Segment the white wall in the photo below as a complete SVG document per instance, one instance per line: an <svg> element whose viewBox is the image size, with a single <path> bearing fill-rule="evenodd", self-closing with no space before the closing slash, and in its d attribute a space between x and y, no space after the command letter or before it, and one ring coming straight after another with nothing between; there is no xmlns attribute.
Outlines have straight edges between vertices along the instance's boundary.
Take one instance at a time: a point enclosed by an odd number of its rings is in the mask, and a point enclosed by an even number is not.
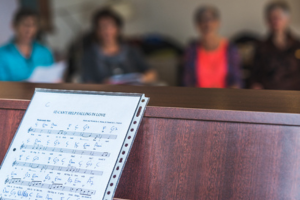
<svg viewBox="0 0 300 200"><path fill-rule="evenodd" d="M247 30L263 34L266 32L263 17L263 9L265 5L270 0L126 0L134 5L134 18L128 21L126 25L125 32L127 35L149 33L161 33L171 36L184 44L192 37L195 36L195 32L192 20L194 10L200 5L209 3L219 7L222 15L222 22L221 33L225 36L229 37L240 31ZM106 0L52 0L53 4L56 28L56 32L48 37L49 45L57 49L63 50L70 40L76 36L77 31L86 30L89 26L90 13L103 4ZM300 0L287 0L291 5L294 12L293 19L293 28L297 34L300 29ZM72 19L78 24L74 30L70 26L70 21L65 21L71 18L63 15L61 8L66 8L71 14Z"/></svg>
<svg viewBox="0 0 300 200"><path fill-rule="evenodd" d="M17 8L17 0L0 0L0 45L6 42L11 37L12 37L11 21L13 14Z"/></svg>

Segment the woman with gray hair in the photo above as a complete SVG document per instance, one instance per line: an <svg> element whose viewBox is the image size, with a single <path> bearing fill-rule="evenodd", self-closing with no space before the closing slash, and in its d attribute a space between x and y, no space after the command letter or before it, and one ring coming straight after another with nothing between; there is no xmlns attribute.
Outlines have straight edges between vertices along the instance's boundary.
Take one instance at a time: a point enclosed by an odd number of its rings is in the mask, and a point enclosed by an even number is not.
<svg viewBox="0 0 300 200"><path fill-rule="evenodd" d="M257 45L255 53L254 62L252 69L252 89L268 89L291 90L300 90L300 41L291 33L289 25L290 25L290 9L288 4L284 1L276 1L267 5L265 12L265 16L269 31L268 37Z"/></svg>
<svg viewBox="0 0 300 200"><path fill-rule="evenodd" d="M217 8L210 6L203 6L196 10L194 18L194 22L199 33L199 39L191 44L187 50L185 59L184 70L184 78L183 82L185 86L193 87L212 88L238 88L241 86L239 57L237 48L219 34L220 20L220 14Z"/></svg>

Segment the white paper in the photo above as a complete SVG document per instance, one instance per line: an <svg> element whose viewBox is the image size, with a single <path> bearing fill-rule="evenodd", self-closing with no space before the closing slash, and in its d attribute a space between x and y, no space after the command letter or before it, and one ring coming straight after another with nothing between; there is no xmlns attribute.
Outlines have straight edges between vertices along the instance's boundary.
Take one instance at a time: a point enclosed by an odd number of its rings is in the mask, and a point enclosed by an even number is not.
<svg viewBox="0 0 300 200"><path fill-rule="evenodd" d="M37 67L33 72L29 79L27 80L28 82L37 83L59 83L63 81L64 71L65 73L66 67L66 63L63 61L62 61L48 67Z"/></svg>
<svg viewBox="0 0 300 200"><path fill-rule="evenodd" d="M119 179L126 160L126 156L129 152L141 117L136 119L136 114L142 99L147 100L143 95L126 96L117 94L107 95L46 92L42 90L35 93L33 98L2 164L0 172L0 199L4 200L17 199L77 200L90 199L94 200L111 199ZM123 156L121 164L118 160ZM126 155L122 155L126 150Z"/></svg>

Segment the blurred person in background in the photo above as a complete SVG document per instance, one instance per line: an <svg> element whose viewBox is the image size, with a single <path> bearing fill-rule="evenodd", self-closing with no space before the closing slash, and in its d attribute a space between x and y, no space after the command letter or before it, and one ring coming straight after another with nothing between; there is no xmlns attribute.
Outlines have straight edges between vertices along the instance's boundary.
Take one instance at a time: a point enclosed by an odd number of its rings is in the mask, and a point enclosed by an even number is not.
<svg viewBox="0 0 300 200"><path fill-rule="evenodd" d="M264 11L269 29L269 34L265 41L260 42L257 46L254 59L254 63L252 69L252 89L270 89L293 90L300 90L300 43L291 32L289 27L290 19L290 9L287 3L283 1L277 1L269 4Z"/></svg>
<svg viewBox="0 0 300 200"><path fill-rule="evenodd" d="M237 48L226 39L219 35L220 19L220 14L217 8L210 6L203 6L196 10L194 20L196 27L199 32L199 40L191 44L187 50L185 58L183 82L185 86L207 88L237 88L241 87L240 70L240 62Z"/></svg>
<svg viewBox="0 0 300 200"><path fill-rule="evenodd" d="M123 42L121 34L123 26L123 20L118 14L109 9L105 8L95 13L92 22L93 27L92 40L85 45L84 44L82 62L82 81L86 83L97 83L120 84L131 84L137 83L144 84L153 83L156 79L156 72L150 68L139 51L131 46Z"/></svg>
<svg viewBox="0 0 300 200"><path fill-rule="evenodd" d="M48 48L42 45L35 40L37 33L39 29L39 18L37 13L31 10L27 9L22 9L17 11L13 19L12 25L14 32L14 37L6 44L0 48L0 81L24 81L29 78L36 67L46 67L51 65L55 62L52 54Z"/></svg>

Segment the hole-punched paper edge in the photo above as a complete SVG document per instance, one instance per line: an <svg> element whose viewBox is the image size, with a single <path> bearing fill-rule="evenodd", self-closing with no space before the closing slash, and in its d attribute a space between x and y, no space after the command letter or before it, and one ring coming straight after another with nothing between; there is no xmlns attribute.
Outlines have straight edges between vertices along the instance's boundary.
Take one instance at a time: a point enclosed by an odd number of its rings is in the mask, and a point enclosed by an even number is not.
<svg viewBox="0 0 300 200"><path fill-rule="evenodd" d="M108 183L104 196L103 200L112 200L116 191L118 184L125 166L136 137L138 130L143 118L146 107L150 99L144 96L146 95L142 95L142 97L140 100L136 110L134 114L134 116L128 129L127 132L124 142L120 151L119 154L116 164L113 171L111 175L110 181ZM142 108L140 113L138 117L137 116L140 107ZM120 159L122 159L122 164L120 163ZM127 137L131 136L131 138L130 139ZM135 129L132 132L131 129ZM123 154L123 151L125 151L125 154ZM109 186L112 184L113 182L113 186ZM135 121L139 123L134 123ZM146 100L143 102L141 101Z"/></svg>
<svg viewBox="0 0 300 200"><path fill-rule="evenodd" d="M35 90L27 109L26 110L18 127L7 151L0 165L0 172L2 166L4 163L8 153L11 148L14 141L19 131L19 129L23 122L23 120L26 116L27 112L31 105L31 102L37 92L57 93L76 94L82 94L99 95L122 96L133 96L140 97L139 103L137 107L130 125L127 131L126 137L121 149L113 171L110 179L108 183L105 191L103 200L108 200L113 199L118 183L127 160L130 152L138 130L147 105L150 99L144 96L146 95L139 93L133 93L111 92L95 91L73 90L48 89L44 88L35 88ZM124 158L121 168L122 169L116 170L117 167L119 167L117 164L121 157ZM139 117L136 117L137 113L138 113L139 107L143 107ZM133 137L129 140L127 134L131 133ZM123 155L124 148L129 150ZM114 183L112 188L112 189L109 188L111 183ZM129 131L134 127L136 127L135 131ZM136 121L139 123L134 124L134 121ZM106 192L110 191L109 196ZM126 147L125 144L130 144ZM143 103L142 100L146 100ZM116 175L116 178L112 177ZM110 180L114 179L114 182ZM127 143L126 141L131 141Z"/></svg>

